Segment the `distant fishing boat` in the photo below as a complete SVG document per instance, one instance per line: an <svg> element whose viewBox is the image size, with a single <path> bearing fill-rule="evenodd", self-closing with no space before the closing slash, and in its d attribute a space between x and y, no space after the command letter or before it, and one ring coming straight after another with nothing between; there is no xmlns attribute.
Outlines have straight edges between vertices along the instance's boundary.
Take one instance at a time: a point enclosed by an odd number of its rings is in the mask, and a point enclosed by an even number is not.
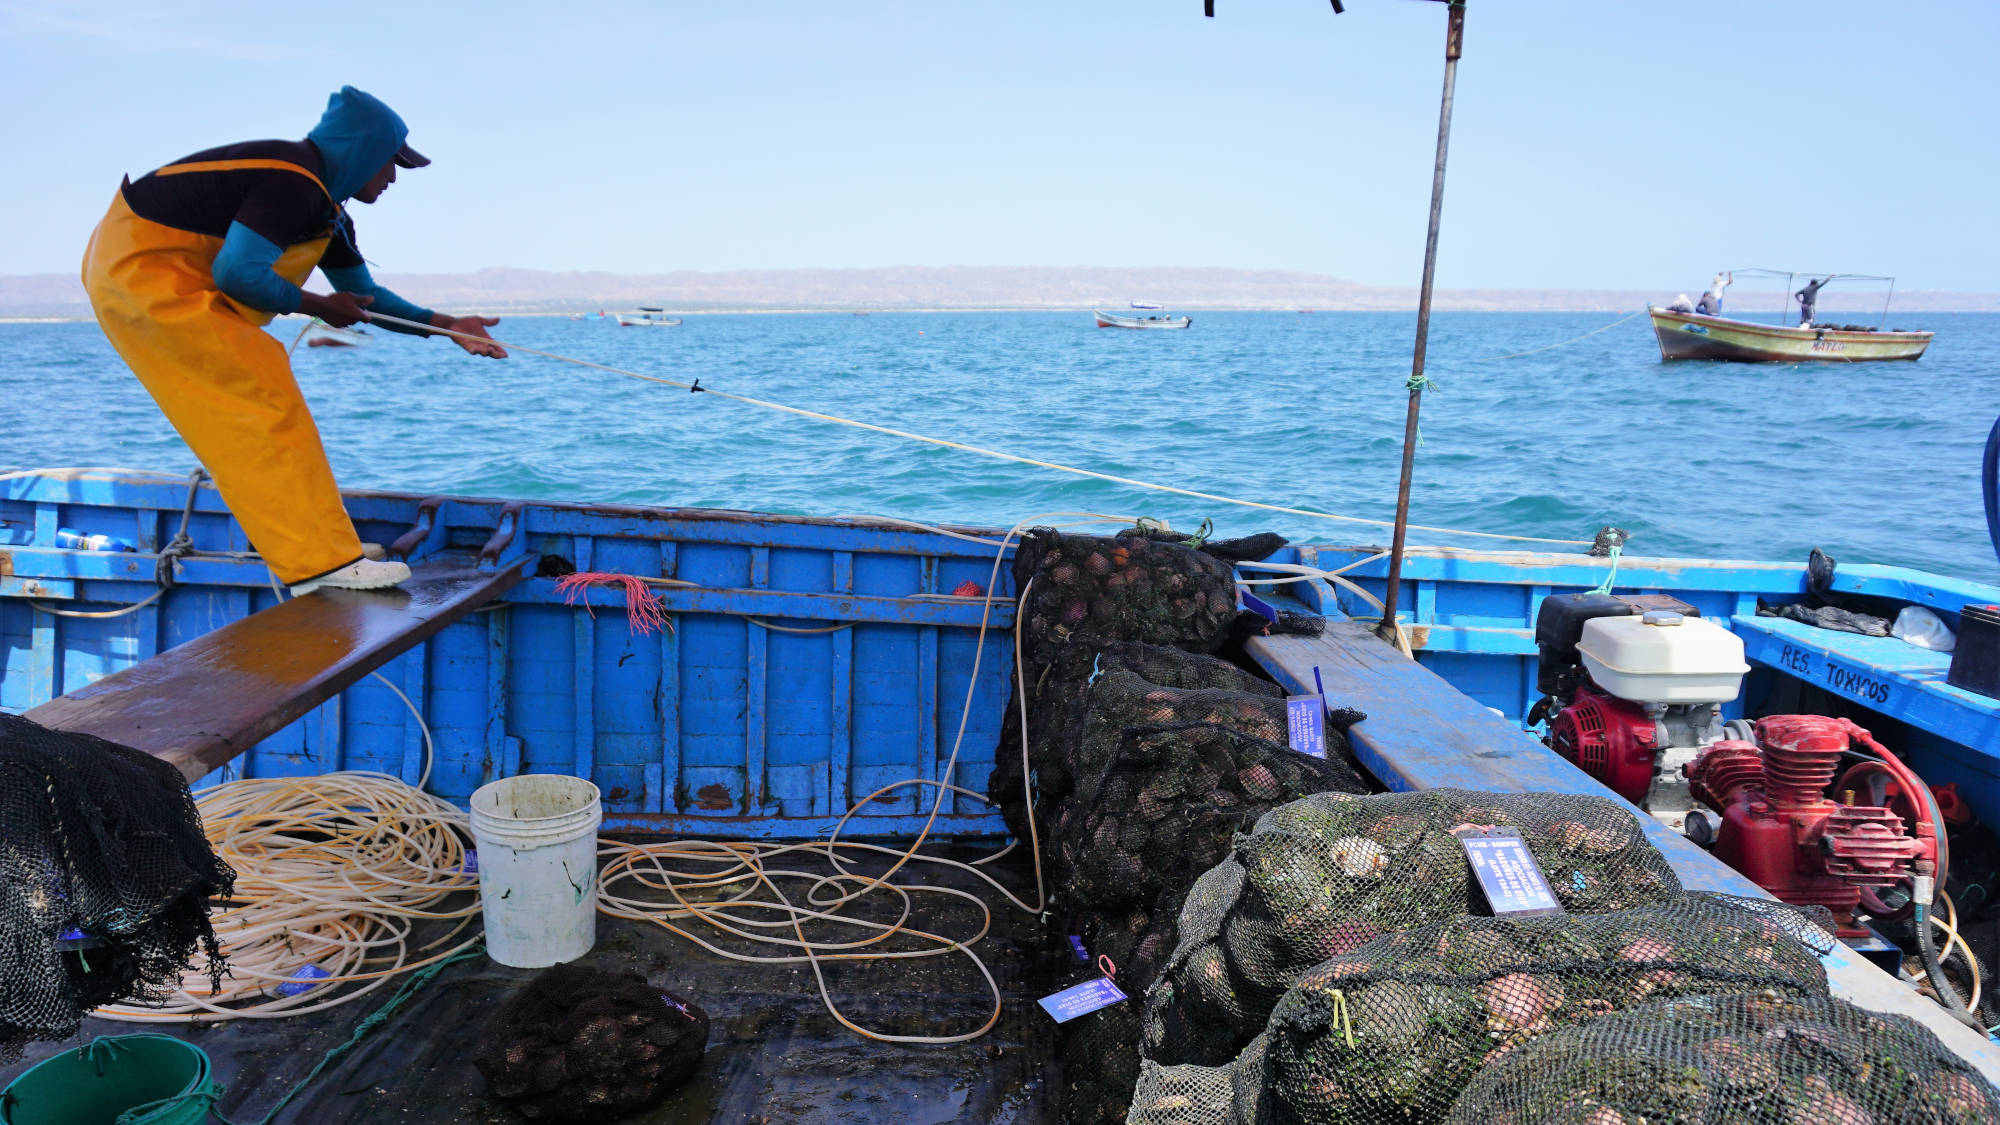
<svg viewBox="0 0 2000 1125"><path fill-rule="evenodd" d="M1933 338L1934 332L1890 330L1850 324L1802 323L1795 325L1758 323L1693 311L1679 301L1671 308L1647 307L1663 360L1700 359L1758 362L1847 362L1919 359ZM1803 303L1811 298L1791 289L1797 281L1815 274L1752 267L1718 274L1718 285L1729 285L1737 276L1785 278L1783 293ZM1882 314L1886 318L1895 283L1894 277L1830 273L1808 288L1813 294L1832 280L1888 283ZM1720 289L1710 291L1720 313ZM1812 316L1812 305L1804 304L1803 315Z"/></svg>
<svg viewBox="0 0 2000 1125"><path fill-rule="evenodd" d="M317 321L305 331L304 336L305 345L309 347L349 347L365 345L370 341L369 335L360 329L336 327Z"/></svg>
<svg viewBox="0 0 2000 1125"><path fill-rule="evenodd" d="M1122 315L1093 310L1097 328L1111 327L1135 329L1187 329L1191 323L1191 318L1156 315L1143 317ZM1132 302L1130 307L1136 310L1161 310L1163 306L1150 303Z"/></svg>
<svg viewBox="0 0 2000 1125"><path fill-rule="evenodd" d="M636 313L617 313L616 318L619 326L673 327L682 325L682 319L665 316L662 308L641 307Z"/></svg>
<svg viewBox="0 0 2000 1125"><path fill-rule="evenodd" d="M1698 359L1768 362L1915 360L1922 356L1935 334L1930 331L1885 331L1852 327L1786 327L1649 307L1649 312L1663 360Z"/></svg>

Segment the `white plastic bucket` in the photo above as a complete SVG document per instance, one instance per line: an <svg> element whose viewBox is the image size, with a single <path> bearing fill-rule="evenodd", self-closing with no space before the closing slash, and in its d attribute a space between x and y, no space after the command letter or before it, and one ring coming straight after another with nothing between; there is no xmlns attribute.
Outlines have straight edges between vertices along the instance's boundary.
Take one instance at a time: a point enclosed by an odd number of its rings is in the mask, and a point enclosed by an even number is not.
<svg viewBox="0 0 2000 1125"><path fill-rule="evenodd" d="M594 945L597 903L597 830L603 818L599 790L592 782L572 776L531 774L502 779L479 788L470 799L470 821L477 850L487 950L492 959L504 965L527 968L545 967L577 959Z"/></svg>

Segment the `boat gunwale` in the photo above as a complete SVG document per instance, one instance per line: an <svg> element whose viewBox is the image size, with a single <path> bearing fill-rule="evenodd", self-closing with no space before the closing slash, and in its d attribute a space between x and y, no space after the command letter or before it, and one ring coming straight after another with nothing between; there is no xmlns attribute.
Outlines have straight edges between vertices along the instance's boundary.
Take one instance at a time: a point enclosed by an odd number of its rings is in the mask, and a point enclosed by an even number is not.
<svg viewBox="0 0 2000 1125"><path fill-rule="evenodd" d="M1682 313L1650 305L1648 311L1657 330L1662 319L1682 323L1695 323L1719 326L1748 335L1763 335L1785 340L1802 341L1830 338L1856 342L1890 340L1901 342L1912 342L1919 339L1929 340L1934 338L1935 330L1890 330L1856 331L1843 329L1772 325L1696 313Z"/></svg>

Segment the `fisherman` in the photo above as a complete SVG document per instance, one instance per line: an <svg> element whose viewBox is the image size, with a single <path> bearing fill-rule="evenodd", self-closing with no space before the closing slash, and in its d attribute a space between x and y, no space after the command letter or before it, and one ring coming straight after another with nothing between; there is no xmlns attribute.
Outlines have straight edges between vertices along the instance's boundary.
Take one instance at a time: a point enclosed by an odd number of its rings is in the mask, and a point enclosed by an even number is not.
<svg viewBox="0 0 2000 1125"><path fill-rule="evenodd" d="M278 314L301 312L342 328L380 313L476 337L452 339L473 356L506 357L486 331L498 318L448 316L416 305L374 282L359 250L346 201L374 204L402 168L422 168L431 162L408 145L406 123L380 100L349 85L330 97L325 114L304 140L249 141L199 152L122 185L85 251L81 277L104 333L200 461L269 568L297 596L321 587L373 589L396 585L410 577L405 563L369 560L346 512L312 415L290 368L287 350L263 328ZM316 265L335 291L321 295L301 288ZM377 320L384 329L427 337L422 329Z"/></svg>
<svg viewBox="0 0 2000 1125"><path fill-rule="evenodd" d="M1714 277L1710 287L1703 295L1695 310L1702 315L1721 316L1724 289L1733 282L1733 274L1729 272L1719 272Z"/></svg>
<svg viewBox="0 0 2000 1125"><path fill-rule="evenodd" d="M1800 290L1795 293L1795 298L1800 302L1801 316L1800 327L1810 327L1814 319L1817 293L1826 284L1832 280L1830 276L1817 280L1811 280Z"/></svg>

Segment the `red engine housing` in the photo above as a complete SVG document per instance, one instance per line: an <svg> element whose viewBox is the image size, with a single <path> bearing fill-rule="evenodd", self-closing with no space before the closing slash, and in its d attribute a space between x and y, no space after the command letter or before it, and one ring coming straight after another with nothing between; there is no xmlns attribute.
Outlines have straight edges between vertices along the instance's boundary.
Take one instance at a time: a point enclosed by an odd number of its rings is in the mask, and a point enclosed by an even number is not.
<svg viewBox="0 0 2000 1125"><path fill-rule="evenodd" d="M1657 745L1656 724L1639 706L1605 693L1587 681L1578 685L1569 704L1556 714L1550 724L1550 744L1559 754L1634 805L1644 803L1653 782Z"/></svg>
<svg viewBox="0 0 2000 1125"><path fill-rule="evenodd" d="M1936 826L1922 813L1911 826L1893 808L1835 803L1825 795L1851 739L1873 750L1909 784L1922 785L1902 764L1851 721L1812 715L1772 716L1755 724L1755 743L1725 739L1706 747L1687 770L1692 795L1723 816L1713 851L1721 859L1784 902L1828 907L1849 936L1865 933L1852 922L1864 888L1893 886L1917 872L1933 873L1937 858Z"/></svg>

